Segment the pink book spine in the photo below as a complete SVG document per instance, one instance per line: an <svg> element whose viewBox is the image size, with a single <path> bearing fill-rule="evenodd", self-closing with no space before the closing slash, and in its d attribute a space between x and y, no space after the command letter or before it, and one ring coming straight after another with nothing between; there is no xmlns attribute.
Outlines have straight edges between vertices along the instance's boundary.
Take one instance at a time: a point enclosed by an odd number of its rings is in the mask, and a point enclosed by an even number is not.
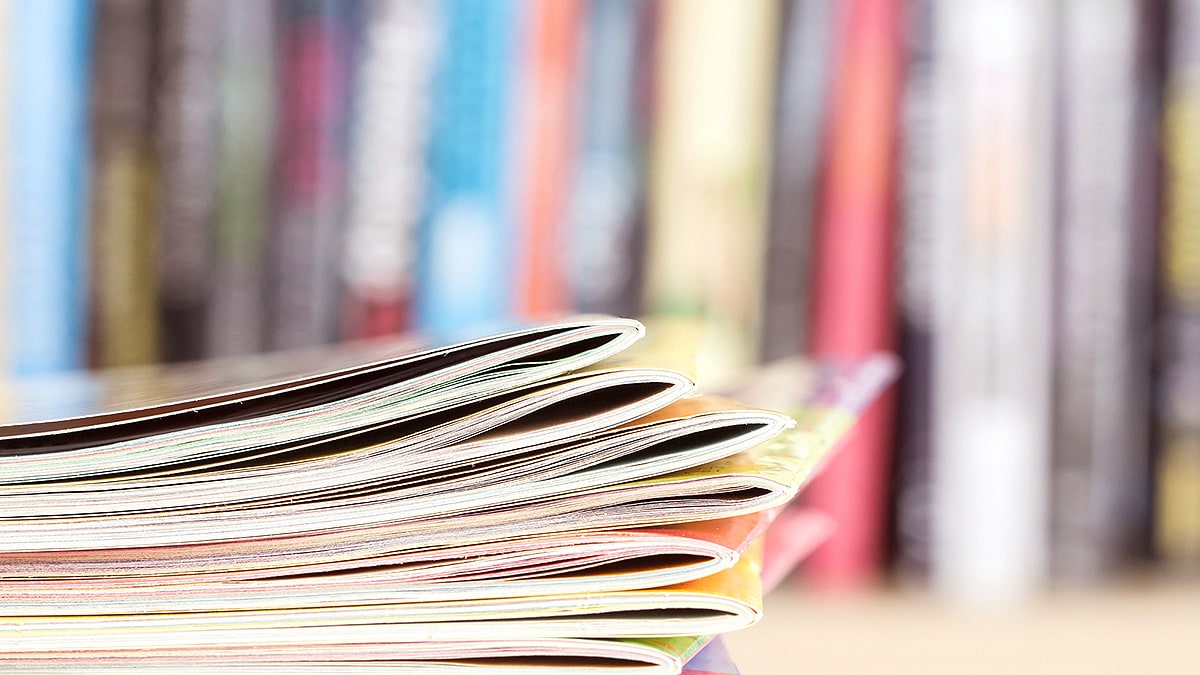
<svg viewBox="0 0 1200 675"><path fill-rule="evenodd" d="M902 0L853 0L842 5L829 110L825 152L825 169L816 239L809 344L814 355L825 357L852 357L895 349L895 317L892 293L893 225L892 198L902 51L901 32ZM806 492L807 503L833 516L838 528L834 536L816 551L805 566L807 576L816 584L833 587L856 587L872 581L879 569L883 551L890 434L893 404L891 394L886 394L867 411L850 438Z"/></svg>

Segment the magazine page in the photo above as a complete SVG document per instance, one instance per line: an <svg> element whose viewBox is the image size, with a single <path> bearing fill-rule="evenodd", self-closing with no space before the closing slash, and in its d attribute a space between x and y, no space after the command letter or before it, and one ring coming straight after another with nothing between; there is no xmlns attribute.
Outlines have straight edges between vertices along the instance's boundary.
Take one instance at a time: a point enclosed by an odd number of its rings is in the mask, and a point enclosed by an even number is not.
<svg viewBox="0 0 1200 675"><path fill-rule="evenodd" d="M35 616L118 614L180 610L205 611L284 608L301 596L308 606L343 606L361 604L369 597L381 602L401 602L485 599L653 588L697 579L731 567L768 526L774 513L764 512L743 516L662 527L532 536L474 545L414 551L383 556L292 566L210 570L172 575L159 566L89 565L41 566L40 575L0 580L0 592L7 614ZM158 552L146 549L147 558L153 560Z"/></svg>
<svg viewBox="0 0 1200 675"><path fill-rule="evenodd" d="M641 337L645 330L635 321L594 316L536 327L412 353L409 337L388 343L368 343L362 355L350 346L311 351L293 358L277 355L216 362L205 366L186 366L176 375L172 366L119 370L108 374L55 376L54 384L17 380L5 386L22 390L16 419L0 426L0 452L33 464L32 454L111 445L109 453L122 448L121 441L167 445L184 440L171 431L202 429L215 433L246 419L268 419L281 424L303 420L311 436L319 433L313 418L354 409L346 403L390 405L386 413L411 415L582 368L617 353ZM73 401L67 415L54 418L58 400ZM47 401L23 394L45 392ZM338 426L345 428L358 418L351 417ZM86 394L72 394L71 388L82 389ZM380 357L398 351L399 356Z"/></svg>

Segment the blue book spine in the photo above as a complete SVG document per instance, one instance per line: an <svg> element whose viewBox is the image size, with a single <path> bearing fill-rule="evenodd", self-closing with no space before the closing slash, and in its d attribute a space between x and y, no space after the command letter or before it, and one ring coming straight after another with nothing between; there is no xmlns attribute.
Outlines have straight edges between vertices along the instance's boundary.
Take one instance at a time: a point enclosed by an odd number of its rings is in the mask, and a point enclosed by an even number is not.
<svg viewBox="0 0 1200 675"><path fill-rule="evenodd" d="M84 305L86 294L84 251L87 243L83 207L85 190L86 132L91 13L91 0L11 0L6 40L10 86L5 143L9 190L5 273L8 277L5 307L9 338L9 371L18 374L39 374L83 367L85 354Z"/></svg>
<svg viewBox="0 0 1200 675"><path fill-rule="evenodd" d="M450 336L509 319L513 308L513 228L511 187L508 182L511 95L519 14L517 3L507 0L455 0L440 5L443 36L441 52L433 85L432 135L429 150L429 188L426 214L420 229L416 317L419 330L433 336Z"/></svg>

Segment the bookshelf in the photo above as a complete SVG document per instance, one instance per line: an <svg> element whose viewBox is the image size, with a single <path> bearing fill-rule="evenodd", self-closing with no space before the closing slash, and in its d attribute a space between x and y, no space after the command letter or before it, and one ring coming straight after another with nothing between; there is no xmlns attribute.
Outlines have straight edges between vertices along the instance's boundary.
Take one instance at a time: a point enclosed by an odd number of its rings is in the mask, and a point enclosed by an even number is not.
<svg viewBox="0 0 1200 675"><path fill-rule="evenodd" d="M695 360L702 389L718 390L759 363L801 354L844 357L882 350L901 356L906 374L804 501L837 517L840 533L799 572L812 585L859 591L837 599L786 589L769 597L766 622L730 642L751 675L780 665L757 660L798 634L832 660L858 620L892 654L859 666L913 661L923 636L945 632L957 648L930 652L949 670L995 633L1004 655L1054 662L1086 646L1086 629L1119 665L1137 650L1164 654L1165 671L1181 654L1166 623L1197 625L1181 603L1195 598L1200 555L1200 429L1193 408L1200 385L1194 328L1200 305L1200 220L1194 167L1200 164L1196 39L1200 34L1200 0L764 0L747 9L733 0L10 0L0 3L2 42L0 179L0 370L17 376L243 355L418 331L444 338L475 327L578 311L638 317ZM934 599L948 593L962 601L1003 598L1021 607L985 621L964 620ZM894 572L928 581L930 595L874 586ZM1129 581L1129 569L1146 569L1149 581ZM1088 591L1045 592L1062 583ZM888 623L907 626L890 640Z"/></svg>

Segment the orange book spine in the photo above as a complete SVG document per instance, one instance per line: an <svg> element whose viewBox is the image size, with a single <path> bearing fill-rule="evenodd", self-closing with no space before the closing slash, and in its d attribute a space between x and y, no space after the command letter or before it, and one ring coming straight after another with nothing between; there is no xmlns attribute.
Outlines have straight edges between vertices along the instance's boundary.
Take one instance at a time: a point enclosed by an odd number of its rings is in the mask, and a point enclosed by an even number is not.
<svg viewBox="0 0 1200 675"><path fill-rule="evenodd" d="M564 311L568 304L562 261L565 243L560 226L564 211L573 152L575 106L578 80L577 67L583 5L580 0L537 0L529 5L523 83L527 94L521 98L517 137L524 140L519 152L524 154L517 187L519 232L517 306L518 314L533 317Z"/></svg>

